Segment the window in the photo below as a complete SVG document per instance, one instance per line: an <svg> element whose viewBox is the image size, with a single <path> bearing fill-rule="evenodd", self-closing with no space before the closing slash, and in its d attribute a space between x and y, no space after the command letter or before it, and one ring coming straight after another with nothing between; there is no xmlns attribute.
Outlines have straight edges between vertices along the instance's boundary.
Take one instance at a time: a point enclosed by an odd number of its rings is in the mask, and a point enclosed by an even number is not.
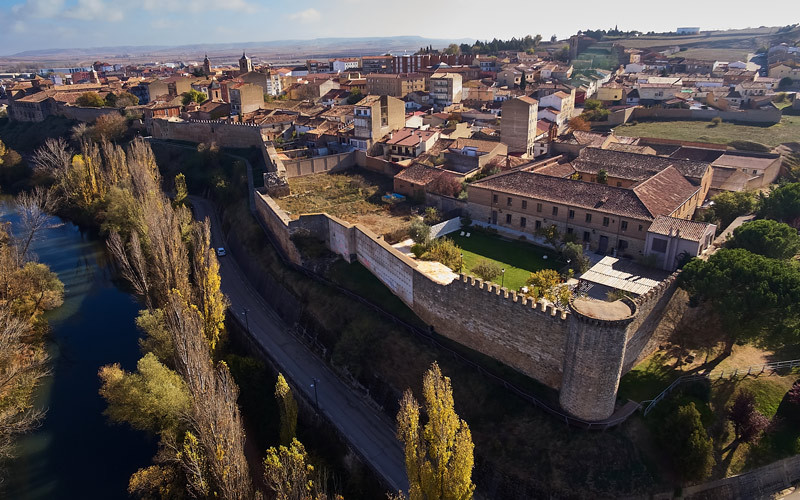
<svg viewBox="0 0 800 500"><path fill-rule="evenodd" d="M590 241L591 237L591 233L587 231L584 231L583 236L583 241L587 242Z"/></svg>
<svg viewBox="0 0 800 500"><path fill-rule="evenodd" d="M541 222L540 220L536 220L535 223L535 229L537 230L541 229Z"/></svg>
<svg viewBox="0 0 800 500"><path fill-rule="evenodd" d="M524 228L525 227L527 222L525 217L521 217L520 222L520 227Z"/></svg>
<svg viewBox="0 0 800 500"><path fill-rule="evenodd" d="M568 235L573 233L573 228L569 227L569 229L568 227L566 231Z"/></svg>
<svg viewBox="0 0 800 500"><path fill-rule="evenodd" d="M652 242L652 246L651 247L652 251L662 253L666 253L667 244L667 240L660 238L654 238Z"/></svg>
<svg viewBox="0 0 800 500"><path fill-rule="evenodd" d="M607 217L603 217L603 221L602 224L604 227L608 227L609 225L609 218Z"/></svg>
<svg viewBox="0 0 800 500"><path fill-rule="evenodd" d="M568 218L570 219L574 219L575 215L575 211L570 209L568 213Z"/></svg>
<svg viewBox="0 0 800 500"><path fill-rule="evenodd" d="M617 187L621 187L622 185L623 184L619 181L617 181L616 185Z"/></svg>
<svg viewBox="0 0 800 500"><path fill-rule="evenodd" d="M618 249L621 251L625 251L628 247L628 242L625 240L620 239L618 243Z"/></svg>
<svg viewBox="0 0 800 500"><path fill-rule="evenodd" d="M621 229L622 231L626 231L628 226L628 222L626 221L621 221Z"/></svg>
<svg viewBox="0 0 800 500"><path fill-rule="evenodd" d="M526 209L527 207L527 200L523 200L521 203L522 209Z"/></svg>
<svg viewBox="0 0 800 500"><path fill-rule="evenodd" d="M638 227L638 231L641 232L643 229L643 225L640 224Z"/></svg>
<svg viewBox="0 0 800 500"><path fill-rule="evenodd" d="M542 203L537 203L536 211L539 212L543 211L542 210Z"/></svg>
<svg viewBox="0 0 800 500"><path fill-rule="evenodd" d="M553 206L552 213L553 216L557 216L558 214L558 207Z"/></svg>
<svg viewBox="0 0 800 500"><path fill-rule="evenodd" d="M592 219L592 214L588 213L587 213L585 218L585 222L587 223L591 223Z"/></svg>
<svg viewBox="0 0 800 500"><path fill-rule="evenodd" d="M513 198L509 197L507 199L507 206L512 206L512 199Z"/></svg>
<svg viewBox="0 0 800 500"><path fill-rule="evenodd" d="M497 203L498 201L498 195L494 194L496 195L493 195L493 203Z"/></svg>
<svg viewBox="0 0 800 500"><path fill-rule="evenodd" d="M506 222L507 224L511 224L512 220L512 215L510 214L506 214Z"/></svg>

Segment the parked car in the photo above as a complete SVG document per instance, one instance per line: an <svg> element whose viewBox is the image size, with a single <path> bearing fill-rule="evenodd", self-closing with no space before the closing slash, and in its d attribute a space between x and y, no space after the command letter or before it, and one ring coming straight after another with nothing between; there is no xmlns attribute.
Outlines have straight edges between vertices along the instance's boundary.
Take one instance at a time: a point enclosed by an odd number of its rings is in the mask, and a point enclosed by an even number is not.
<svg viewBox="0 0 800 500"><path fill-rule="evenodd" d="M226 250L222 247L220 247L216 249L217 256L220 257L226 256Z"/></svg>

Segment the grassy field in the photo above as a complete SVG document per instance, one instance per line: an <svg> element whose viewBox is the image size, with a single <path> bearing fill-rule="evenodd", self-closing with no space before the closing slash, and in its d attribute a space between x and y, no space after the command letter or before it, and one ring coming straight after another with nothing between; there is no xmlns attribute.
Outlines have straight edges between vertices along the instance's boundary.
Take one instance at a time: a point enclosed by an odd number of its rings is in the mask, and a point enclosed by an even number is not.
<svg viewBox="0 0 800 500"><path fill-rule="evenodd" d="M449 235L462 250L464 257L463 270L466 274L482 259L492 261L505 270L505 278L497 277L495 281L512 290L517 290L524 285L531 273L543 269L560 269L564 265L555 253L529 243L508 240L482 231L473 229L469 238L462 236L458 233L453 233ZM542 258L547 255L547 259Z"/></svg>
<svg viewBox="0 0 800 500"><path fill-rule="evenodd" d="M700 121L675 121L641 122L635 125L626 125L615 128L615 134L622 136L647 137L726 144L735 140L755 141L771 147L784 143L800 141L800 116L784 116L780 123L768 126L734 124L730 123L723 123L716 126L710 126L710 122Z"/></svg>
<svg viewBox="0 0 800 500"><path fill-rule="evenodd" d="M674 55L681 57L713 61L716 60L733 62L734 61L746 61L748 54L753 52L753 49L719 48L691 48L687 50L679 52Z"/></svg>
<svg viewBox="0 0 800 500"><path fill-rule="evenodd" d="M278 204L294 218L303 214L324 212L349 222L363 224L378 234L386 234L407 228L411 215L411 205L406 202L390 206L382 201L381 197L388 192L394 191L392 178L370 172L358 170L354 170L346 173L332 174L323 173L289 179L291 195L277 199Z"/></svg>

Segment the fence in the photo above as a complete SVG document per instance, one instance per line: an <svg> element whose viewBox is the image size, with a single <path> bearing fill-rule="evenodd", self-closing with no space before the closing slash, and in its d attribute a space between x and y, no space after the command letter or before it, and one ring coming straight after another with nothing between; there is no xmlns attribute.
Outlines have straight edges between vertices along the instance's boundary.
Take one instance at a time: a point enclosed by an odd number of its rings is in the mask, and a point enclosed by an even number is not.
<svg viewBox="0 0 800 500"><path fill-rule="evenodd" d="M674 381L654 399L641 402L643 415L647 415L652 410L655 405L661 401L674 390L677 386L687 382L704 379L708 380L724 378L727 372L730 379L740 375L745 376L762 374L766 371L770 371L770 375L775 374L780 370L791 369L800 366L800 359L767 363L759 365L753 365L743 368L736 368L732 370L713 370L703 374L699 374L685 375L678 378Z"/></svg>

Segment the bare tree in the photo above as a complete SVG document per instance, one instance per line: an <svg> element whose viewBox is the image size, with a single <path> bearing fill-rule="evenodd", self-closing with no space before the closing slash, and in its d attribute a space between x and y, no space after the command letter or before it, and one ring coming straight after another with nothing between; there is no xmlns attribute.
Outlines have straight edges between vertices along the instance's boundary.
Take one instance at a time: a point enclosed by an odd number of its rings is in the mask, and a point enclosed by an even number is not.
<svg viewBox="0 0 800 500"><path fill-rule="evenodd" d="M16 199L17 212L20 217L22 232L18 240L20 245L19 250L19 257L23 260L28 253L29 248L37 233L42 229L47 227L50 216L57 206L58 202L58 198L51 190L38 186L34 190L20 193Z"/></svg>
<svg viewBox="0 0 800 500"><path fill-rule="evenodd" d="M57 178L65 174L69 168L73 154L72 150L64 139L60 137L56 139L52 138L48 138L43 145L38 148L34 153L32 157L32 162L36 171L52 175Z"/></svg>
<svg viewBox="0 0 800 500"><path fill-rule="evenodd" d="M147 268L147 264L143 253L138 235L134 231L131 235L127 249L118 232L111 232L108 237L107 246L118 265L122 275L133 287L136 293L145 300L148 309L153 309L153 304L151 294L151 288Z"/></svg>

